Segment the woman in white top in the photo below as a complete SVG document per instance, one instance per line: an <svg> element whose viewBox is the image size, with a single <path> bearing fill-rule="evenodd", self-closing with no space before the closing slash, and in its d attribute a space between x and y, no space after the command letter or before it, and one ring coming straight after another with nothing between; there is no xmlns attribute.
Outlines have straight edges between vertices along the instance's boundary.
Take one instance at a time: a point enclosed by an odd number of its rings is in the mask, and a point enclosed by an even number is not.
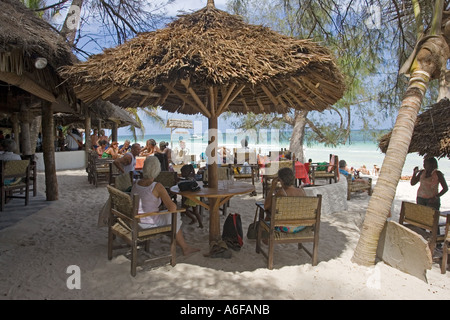
<svg viewBox="0 0 450 320"><path fill-rule="evenodd" d="M169 211L173 211L177 209L177 207L162 184L154 181L161 171L161 166L157 157L147 157L143 166L143 178L137 181L132 187L131 194L139 194L139 206L138 213L154 212L159 211L159 207L162 201ZM143 228L149 228L157 226L166 225L171 223L172 214L167 214L163 215L142 218L140 225ZM177 215L177 224L176 241L183 251L183 255L187 255L199 251L199 249L191 247L186 243L181 228L181 221L180 212Z"/></svg>

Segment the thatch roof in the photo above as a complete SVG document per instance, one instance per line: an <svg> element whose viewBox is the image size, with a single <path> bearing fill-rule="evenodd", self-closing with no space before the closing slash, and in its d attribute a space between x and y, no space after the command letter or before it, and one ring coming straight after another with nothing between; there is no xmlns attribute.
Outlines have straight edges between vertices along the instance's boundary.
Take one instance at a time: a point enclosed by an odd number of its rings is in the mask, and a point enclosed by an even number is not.
<svg viewBox="0 0 450 320"><path fill-rule="evenodd" d="M291 108L323 111L342 97L344 90L344 81L332 55L327 49L310 40L300 40L281 35L266 27L247 24L239 17L217 9L209 2L206 7L191 14L183 15L163 29L140 34L124 44L104 52L74 66L61 69L61 74L73 83L78 97L86 102L102 98L125 107L160 106L167 111L188 114L202 113L208 117L227 111L238 113L268 113L276 111L280 113L288 112ZM213 99L217 110L208 110L205 104L210 105Z"/></svg>
<svg viewBox="0 0 450 320"><path fill-rule="evenodd" d="M427 110L420 114L417 118L408 152L413 153L418 152L421 156L430 157L435 157L439 158L446 157L450 158L450 101L446 98L441 100L437 103L428 107ZM390 132L382 137L379 142L379 147L381 151L385 153L387 150L392 132Z"/></svg>
<svg viewBox="0 0 450 320"><path fill-rule="evenodd" d="M91 121L102 120L102 128L112 129L112 124L115 123L120 127L129 126L131 125L137 128L141 127L140 125L129 112L124 109L109 102L98 100L89 105ZM84 121L86 116L78 114L58 113L54 115L54 117L56 124L65 126L71 124L76 126L83 129L85 125Z"/></svg>
<svg viewBox="0 0 450 320"><path fill-rule="evenodd" d="M19 0L0 0L0 53L4 54L14 49L22 49L27 57L36 56L47 58L48 64L55 68L76 62L69 46L61 36L45 21L35 15L33 11L27 8ZM3 55L1 61L2 71L7 71L2 68L9 68L8 71L20 73L27 67L18 65L8 59ZM4 63L8 60L9 64Z"/></svg>
<svg viewBox="0 0 450 320"><path fill-rule="evenodd" d="M74 63L76 59L67 43L47 22L35 15L33 11L28 9L19 0L0 0L0 81L3 85L0 88L1 101L4 102L9 97L11 101L0 106L4 110L13 105L15 95L22 95L26 92L40 98L54 103L59 98L65 100L57 103L74 106L76 99L70 87L65 84L60 85L62 81L56 71L58 67ZM37 56L47 59L47 66L42 69L36 69L34 63ZM21 88L13 91L4 83ZM10 97L12 92L14 96Z"/></svg>

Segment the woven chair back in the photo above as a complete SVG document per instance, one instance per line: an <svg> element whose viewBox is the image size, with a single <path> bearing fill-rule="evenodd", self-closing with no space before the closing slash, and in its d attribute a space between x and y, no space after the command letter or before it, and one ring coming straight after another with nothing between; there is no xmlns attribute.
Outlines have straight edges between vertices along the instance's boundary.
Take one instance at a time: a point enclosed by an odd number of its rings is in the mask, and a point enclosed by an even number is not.
<svg viewBox="0 0 450 320"><path fill-rule="evenodd" d="M107 188L109 192L111 201L111 208L116 210L121 213L127 217L131 220L133 219L134 215L133 201L130 195L117 189L113 187L108 185Z"/></svg>
<svg viewBox="0 0 450 320"><path fill-rule="evenodd" d="M229 180L231 179L230 168L228 167L218 167L218 180ZM203 176L203 181L208 181L208 170L205 170Z"/></svg>
<svg viewBox="0 0 450 320"><path fill-rule="evenodd" d="M313 225L319 217L320 211L318 211L320 198L318 197L298 196L294 197L284 196L276 196L275 199L275 214L274 219L277 225L284 221L295 224L304 225Z"/></svg>
<svg viewBox="0 0 450 320"><path fill-rule="evenodd" d="M429 207L409 202L402 202L402 210L404 210L404 214L405 221L417 225L427 226L430 230L433 228L436 211L434 208Z"/></svg>
<svg viewBox="0 0 450 320"><path fill-rule="evenodd" d="M161 183L165 188L169 188L177 184L177 173L173 171L161 171L159 175L156 177L154 181Z"/></svg>
<svg viewBox="0 0 450 320"><path fill-rule="evenodd" d="M6 178L9 177L25 176L30 162L29 160L11 160L9 161L5 161L5 169L4 173Z"/></svg>

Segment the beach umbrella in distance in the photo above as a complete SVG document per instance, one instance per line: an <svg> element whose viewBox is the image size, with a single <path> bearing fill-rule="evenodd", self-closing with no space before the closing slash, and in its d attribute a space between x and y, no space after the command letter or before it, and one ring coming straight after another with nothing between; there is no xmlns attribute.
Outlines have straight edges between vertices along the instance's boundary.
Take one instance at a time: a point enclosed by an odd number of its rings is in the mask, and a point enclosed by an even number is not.
<svg viewBox="0 0 450 320"><path fill-rule="evenodd" d="M408 153L418 153L422 156L439 158L446 157L450 158L450 100L445 98L426 108L426 110L417 117L415 124L413 133L409 147ZM379 147L382 152L385 153L389 145L389 143L392 132L390 132L381 137L379 143Z"/></svg>
<svg viewBox="0 0 450 320"><path fill-rule="evenodd" d="M201 114L208 118L210 143L206 151L209 163L209 186L218 187L217 164L211 162L217 158L217 140L218 117L224 112L229 111L237 113L287 113L291 108L323 111L331 106L342 97L345 89L344 79L329 50L308 39L301 40L279 34L266 27L247 24L239 17L215 8L213 0L208 0L206 7L193 13L180 16L165 28L151 32L142 33L120 46L106 50L102 53L74 66L61 69L61 74L73 84L78 97L87 103L101 97L123 107L158 106L167 111L185 114Z"/></svg>

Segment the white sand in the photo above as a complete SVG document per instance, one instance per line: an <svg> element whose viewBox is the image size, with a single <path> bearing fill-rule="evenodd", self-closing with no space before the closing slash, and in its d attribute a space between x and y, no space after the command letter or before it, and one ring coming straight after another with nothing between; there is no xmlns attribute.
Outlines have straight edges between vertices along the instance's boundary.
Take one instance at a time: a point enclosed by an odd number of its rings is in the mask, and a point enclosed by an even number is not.
<svg viewBox="0 0 450 320"><path fill-rule="evenodd" d="M52 203L46 208L10 227L0 231L0 299L448 299L450 295L450 272L442 276L438 263L434 263L432 269L427 271L428 283L404 273L381 262L372 267L365 267L354 264L350 261L359 237L359 231L369 199L366 193L353 196L348 211L322 216L319 251L319 264L312 268L310 258L304 252L296 250L296 245L279 245L275 255L274 270L268 271L264 257L255 253L255 240L244 239L244 246L240 252L233 252L232 259L212 259L202 256L208 249L208 212L204 213L204 229L188 224L189 220L183 216L183 231L188 242L201 248L201 252L185 258L178 247L178 264L174 267L167 265L139 268L135 279L129 275L130 263L128 250L115 251L112 261L107 260L107 229L97 227L98 213L108 196L105 187L96 188L89 184L84 170L58 171L59 200ZM261 199L261 185L257 183L258 197L246 196L232 198L229 212L239 212L242 216L245 233L254 216L256 199ZM401 200L415 201L416 187L411 187L408 181L400 181L394 206L394 220L398 218L399 204ZM69 276L66 269L72 265L79 266L81 274L81 289L68 289L66 282ZM168 249L168 240L164 238L153 245L152 253ZM442 210L450 210L450 192L443 199ZM44 192L44 178L41 172L39 178L40 193Z"/></svg>

